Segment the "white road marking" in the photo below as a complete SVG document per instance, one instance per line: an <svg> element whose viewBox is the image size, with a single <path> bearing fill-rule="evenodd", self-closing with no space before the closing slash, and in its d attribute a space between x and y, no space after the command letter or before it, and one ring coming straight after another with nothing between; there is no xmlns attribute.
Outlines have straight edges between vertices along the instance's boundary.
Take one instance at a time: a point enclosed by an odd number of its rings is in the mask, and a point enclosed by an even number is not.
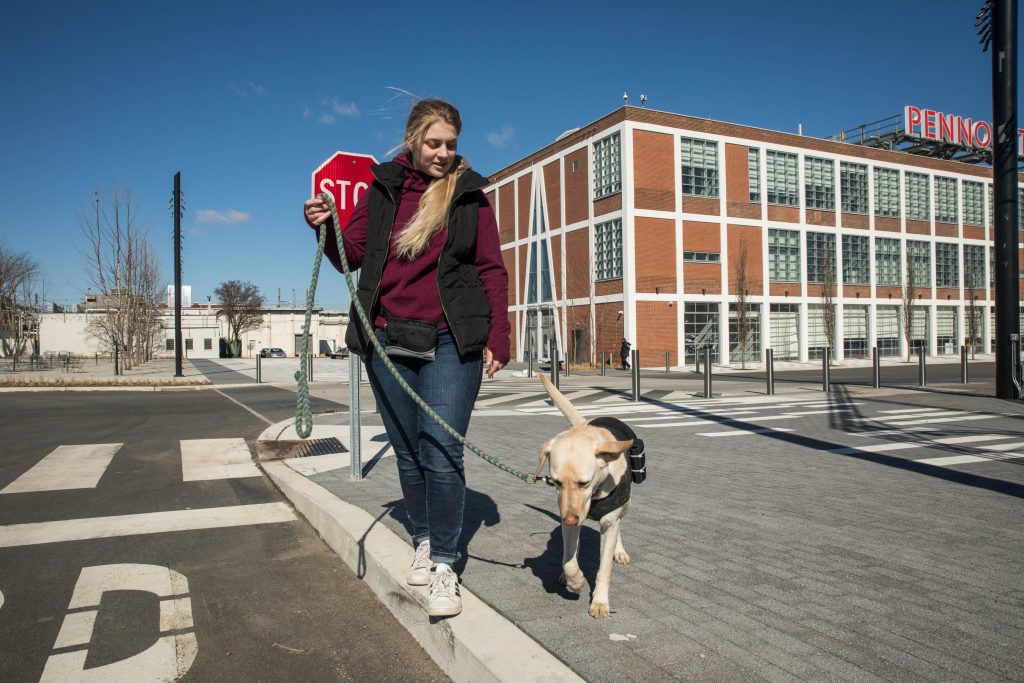
<svg viewBox="0 0 1024 683"><path fill-rule="evenodd" d="M935 408L913 408L909 409L887 410L879 411L879 413L883 414L924 413L929 413L942 412L947 409Z"/></svg>
<svg viewBox="0 0 1024 683"><path fill-rule="evenodd" d="M474 405L478 407L498 404L523 398L534 397L538 396L538 391L533 391L529 392L525 392L506 394L496 395L492 397L481 400L477 400Z"/></svg>
<svg viewBox="0 0 1024 683"><path fill-rule="evenodd" d="M887 425L904 426L950 422L957 422L967 420L985 420L1002 416L998 415L982 415L966 412L961 415L940 417L909 421L902 421L886 422Z"/></svg>
<svg viewBox="0 0 1024 683"><path fill-rule="evenodd" d="M720 437L739 436L780 432L793 432L793 429L779 428L762 428L760 429L746 430L740 429L711 432L697 433L698 436L713 437Z"/></svg>
<svg viewBox="0 0 1024 683"><path fill-rule="evenodd" d="M184 482L194 481L262 476L262 472L253 463L250 451L243 438L181 440L181 462Z"/></svg>
<svg viewBox="0 0 1024 683"><path fill-rule="evenodd" d="M145 534L286 522L293 521L297 518L286 503L267 503L225 507L167 511L150 513L0 526L0 548Z"/></svg>
<svg viewBox="0 0 1024 683"><path fill-rule="evenodd" d="M119 443L106 444L66 445L59 446L16 480L0 491L1 494L95 488L110 462L123 444Z"/></svg>
<svg viewBox="0 0 1024 683"><path fill-rule="evenodd" d="M1005 439L1006 435L989 434L987 435L979 435L956 437L950 437L925 441L918 441L906 443L892 443L880 444L858 447L847 447L832 449L828 451L837 454L853 454L863 452L874 453L887 452L917 448L926 448L938 445L945 445L966 444Z"/></svg>
<svg viewBox="0 0 1024 683"><path fill-rule="evenodd" d="M716 420L712 417L682 422L649 424L645 424L643 428L648 429L682 426L706 425L710 422L713 423L717 422L723 425L738 422L745 422L745 420L735 420L731 419L723 420ZM751 418L751 421L756 420L756 422L772 421L792 419L796 419L800 416L794 415L779 415L777 416L771 416Z"/></svg>
<svg viewBox="0 0 1024 683"><path fill-rule="evenodd" d="M599 393L604 393L604 390L600 389L591 389L587 390L581 390L565 394L565 397L571 402L587 396ZM543 399L527 403L518 407L533 407L546 405L548 399L545 393L545 398ZM537 396L536 392L530 395Z"/></svg>
<svg viewBox="0 0 1024 683"><path fill-rule="evenodd" d="M952 456L915 460L915 462L938 466L948 466L981 462L988 462L1020 458L1024 457L1024 453L993 453L991 456L971 455Z"/></svg>
<svg viewBox="0 0 1024 683"><path fill-rule="evenodd" d="M237 400L218 389L213 389L215 392L244 409L269 425L273 425L274 422Z"/></svg>
<svg viewBox="0 0 1024 683"><path fill-rule="evenodd" d="M99 667L85 668L89 648L53 654L48 658L40 682L74 681L95 681L99 683L146 681L177 681L190 669L199 650L194 632L179 632L193 628L192 610L187 579L179 573L166 567L142 564L113 564L83 568L67 609L88 611L70 612L66 615L53 649L88 646L93 639L93 630L103 593L116 590L132 590L149 592L159 597L159 629L161 633L176 631L161 637L143 652Z"/></svg>
<svg viewBox="0 0 1024 683"><path fill-rule="evenodd" d="M848 432L851 436L872 437L887 436L899 434L910 434L924 432L933 432L937 429L930 427L908 427L910 428L880 430L872 431L866 431Z"/></svg>

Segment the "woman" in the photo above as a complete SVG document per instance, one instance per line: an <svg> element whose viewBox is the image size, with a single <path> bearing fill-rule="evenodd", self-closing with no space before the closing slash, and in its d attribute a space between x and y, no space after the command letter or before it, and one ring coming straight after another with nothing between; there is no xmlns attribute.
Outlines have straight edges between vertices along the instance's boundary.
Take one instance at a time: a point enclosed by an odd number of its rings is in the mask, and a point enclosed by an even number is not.
<svg viewBox="0 0 1024 683"><path fill-rule="evenodd" d="M481 190L488 182L455 153L462 120L457 109L445 100L431 99L416 103L408 117L403 151L391 161L373 167L375 182L362 197L342 235L350 269L361 268L357 297L374 325L374 332L405 381L455 430L464 435L481 382L481 355L489 378L509 362L508 277L503 263L494 213ZM457 577L452 566L461 556L458 550L466 491L462 445L439 427L399 386L372 345L353 308L346 336L348 348L363 358L380 413L397 458L400 481L417 552L406 578L409 585L429 585L428 615L453 616L462 611ZM305 202L306 221L315 228L331 217L325 203L318 198ZM330 229L325 252L336 268L341 271L334 231Z"/></svg>

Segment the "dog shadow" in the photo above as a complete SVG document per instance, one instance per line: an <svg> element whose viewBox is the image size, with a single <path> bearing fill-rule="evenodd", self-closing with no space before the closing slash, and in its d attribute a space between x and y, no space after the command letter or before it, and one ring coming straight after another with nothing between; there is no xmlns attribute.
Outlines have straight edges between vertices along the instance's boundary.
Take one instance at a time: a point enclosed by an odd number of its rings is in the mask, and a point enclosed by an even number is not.
<svg viewBox="0 0 1024 683"><path fill-rule="evenodd" d="M548 517L554 522L555 526L550 533L545 551L539 556L525 559L523 566L531 570L541 582L544 589L550 594L557 594L568 599L579 599L580 595L572 592L558 582L562 572L562 556L563 548L561 528L561 521L558 515L550 511L527 503L526 506ZM600 562L600 532L584 524L581 529L577 559L592 594Z"/></svg>
<svg viewBox="0 0 1024 683"><path fill-rule="evenodd" d="M466 493L462 531L460 536L459 547L462 557L453 565L453 569L460 575L464 572L469 556L468 548L472 539L481 528L494 526L500 522L500 515L496 504L490 496L466 487ZM413 528L409 521L404 499L399 499L384 504L391 517L402 524L411 539ZM474 560L489 562L489 560L474 556Z"/></svg>

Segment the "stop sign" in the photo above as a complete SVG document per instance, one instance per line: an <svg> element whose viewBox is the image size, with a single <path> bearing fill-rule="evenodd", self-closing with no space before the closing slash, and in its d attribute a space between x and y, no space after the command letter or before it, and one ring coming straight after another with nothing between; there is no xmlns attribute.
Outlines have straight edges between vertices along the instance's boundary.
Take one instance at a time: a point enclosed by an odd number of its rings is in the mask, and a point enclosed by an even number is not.
<svg viewBox="0 0 1024 683"><path fill-rule="evenodd" d="M339 151L332 155L312 173L312 196L328 191L333 197L337 208L342 229L346 226L356 204L374 180L370 167L377 162L373 156Z"/></svg>

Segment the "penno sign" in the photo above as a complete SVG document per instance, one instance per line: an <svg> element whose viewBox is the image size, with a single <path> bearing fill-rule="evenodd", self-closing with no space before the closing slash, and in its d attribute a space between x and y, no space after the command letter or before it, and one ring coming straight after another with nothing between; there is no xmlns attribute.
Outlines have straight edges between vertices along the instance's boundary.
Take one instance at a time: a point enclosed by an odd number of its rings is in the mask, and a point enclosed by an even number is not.
<svg viewBox="0 0 1024 683"><path fill-rule="evenodd" d="M312 195L328 192L333 196L338 212L342 229L346 225L360 198L373 182L374 177L370 168L377 162L373 156L339 151L331 156L312 173Z"/></svg>
<svg viewBox="0 0 1024 683"><path fill-rule="evenodd" d="M969 149L992 149L993 129L987 121L977 121L957 115L907 105L904 109L904 133L910 137L940 141ZM1018 155L1024 155L1024 129L1017 129Z"/></svg>

